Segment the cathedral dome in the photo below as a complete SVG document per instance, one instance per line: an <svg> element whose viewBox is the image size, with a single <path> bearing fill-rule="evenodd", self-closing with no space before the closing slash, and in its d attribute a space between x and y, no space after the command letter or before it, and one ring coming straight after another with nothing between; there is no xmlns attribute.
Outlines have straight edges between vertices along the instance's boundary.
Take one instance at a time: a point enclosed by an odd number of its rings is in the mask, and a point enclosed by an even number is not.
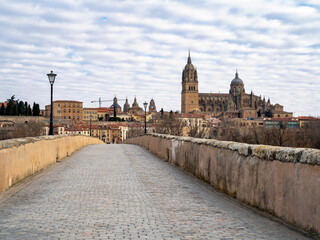
<svg viewBox="0 0 320 240"><path fill-rule="evenodd" d="M136 98L135 96L134 101L132 105L133 109L134 107L139 108L139 105L136 99Z"/></svg>
<svg viewBox="0 0 320 240"><path fill-rule="evenodd" d="M188 60L186 65L184 69L185 70L194 70L195 68L192 63L191 61L190 52L189 50Z"/></svg>
<svg viewBox="0 0 320 240"><path fill-rule="evenodd" d="M116 96L115 98L114 96L113 103L110 107L111 108L117 108L121 109L120 105L118 104Z"/></svg>
<svg viewBox="0 0 320 240"><path fill-rule="evenodd" d="M124 105L123 111L126 113L129 111L130 107L129 102L128 104L128 100L126 97L126 101Z"/></svg>
<svg viewBox="0 0 320 240"><path fill-rule="evenodd" d="M189 50L188 60L182 73L182 82L197 81L198 81L197 71L191 61L190 52Z"/></svg>
<svg viewBox="0 0 320 240"><path fill-rule="evenodd" d="M243 86L243 81L239 78L238 74L236 71L235 78L231 81L231 85L235 85L242 84Z"/></svg>

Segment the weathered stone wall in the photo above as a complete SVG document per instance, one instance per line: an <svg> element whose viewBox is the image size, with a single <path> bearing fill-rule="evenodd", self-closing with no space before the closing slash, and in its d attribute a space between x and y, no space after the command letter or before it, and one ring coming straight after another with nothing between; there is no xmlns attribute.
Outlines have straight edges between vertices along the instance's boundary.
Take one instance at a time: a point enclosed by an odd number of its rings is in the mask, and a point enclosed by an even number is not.
<svg viewBox="0 0 320 240"><path fill-rule="evenodd" d="M85 146L92 144L101 144L102 142L96 138L77 135L75 136L60 135L58 136L48 136L13 139L0 141L0 192L19 182L25 178L35 173L58 160L70 155L75 151Z"/></svg>
<svg viewBox="0 0 320 240"><path fill-rule="evenodd" d="M268 212L304 230L320 235L320 150L296 148L277 147L262 145L254 145L231 142L164 135L153 134L129 139L125 143L135 144L143 146L159 157L176 165L212 185L216 188L247 204Z"/></svg>
<svg viewBox="0 0 320 240"><path fill-rule="evenodd" d="M11 121L15 123L35 122L37 123L48 122L49 120L49 118L42 116L0 116L0 121Z"/></svg>

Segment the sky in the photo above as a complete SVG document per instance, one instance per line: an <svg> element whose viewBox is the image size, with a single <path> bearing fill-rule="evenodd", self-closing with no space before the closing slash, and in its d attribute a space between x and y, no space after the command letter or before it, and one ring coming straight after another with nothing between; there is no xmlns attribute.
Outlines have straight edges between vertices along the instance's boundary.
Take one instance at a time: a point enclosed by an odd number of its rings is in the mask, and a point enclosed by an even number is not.
<svg viewBox="0 0 320 240"><path fill-rule="evenodd" d="M115 95L119 100L119 104L123 107L125 97L132 105L135 95L141 108L143 102L154 99L158 110L180 110L181 94L181 76L190 48L192 63L197 67L200 93L216 92L227 93L237 68L240 77L244 82L246 92L270 99L272 104L278 103L284 106L284 110L293 112L295 116L302 115L320 116L320 0L314 0L196 0L175 0L122 1L74 0L36 1L0 0L0 103L13 95L20 100L39 103L41 108L50 103L50 85L46 74L53 70L57 75L54 85L54 100L75 100L82 101L85 107L98 107L98 103L90 103L99 99L111 101ZM111 106L111 102L103 102L103 107Z"/></svg>

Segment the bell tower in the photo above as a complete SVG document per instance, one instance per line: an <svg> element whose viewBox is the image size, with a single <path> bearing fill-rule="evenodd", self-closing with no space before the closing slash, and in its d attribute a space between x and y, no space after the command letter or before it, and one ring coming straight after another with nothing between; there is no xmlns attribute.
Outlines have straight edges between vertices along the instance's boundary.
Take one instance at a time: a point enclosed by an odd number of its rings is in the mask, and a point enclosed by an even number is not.
<svg viewBox="0 0 320 240"><path fill-rule="evenodd" d="M190 49L189 52L187 63L182 73L182 82L181 103L181 113L188 113L194 111L199 111L198 87L198 80L197 71L193 65L191 61L190 53Z"/></svg>

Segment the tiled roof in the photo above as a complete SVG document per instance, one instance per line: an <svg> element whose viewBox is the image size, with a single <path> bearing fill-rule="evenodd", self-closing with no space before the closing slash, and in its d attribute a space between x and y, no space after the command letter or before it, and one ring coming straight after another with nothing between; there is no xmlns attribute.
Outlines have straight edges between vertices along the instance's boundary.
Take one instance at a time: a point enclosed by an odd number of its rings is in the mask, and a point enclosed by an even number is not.
<svg viewBox="0 0 320 240"><path fill-rule="evenodd" d="M81 101L69 100L56 100L52 102L67 102L70 103L68 102L77 103L83 103Z"/></svg>
<svg viewBox="0 0 320 240"><path fill-rule="evenodd" d="M319 118L308 116L301 116L297 117L299 120L320 120Z"/></svg>

